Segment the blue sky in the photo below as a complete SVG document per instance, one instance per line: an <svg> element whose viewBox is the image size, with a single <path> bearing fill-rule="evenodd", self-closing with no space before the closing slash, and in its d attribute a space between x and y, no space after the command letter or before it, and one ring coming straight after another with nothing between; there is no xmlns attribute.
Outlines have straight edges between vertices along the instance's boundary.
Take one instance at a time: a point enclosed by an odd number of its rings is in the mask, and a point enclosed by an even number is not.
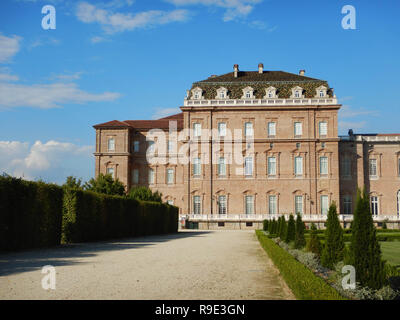
<svg viewBox="0 0 400 320"><path fill-rule="evenodd" d="M29 179L41 179L61 183L70 174L87 180L94 175L94 151L95 132L91 125L111 120L150 119L174 113L182 105L186 89L190 88L192 82L206 78L212 74L231 72L233 64L238 63L241 70L255 70L261 61L267 70L282 70L295 73L304 68L308 76L327 80L344 106L339 113L340 134L346 134L349 127L360 133L400 133L399 74L400 2L396 0L371 1L359 0L288 1L256 0L168 0L152 1L130 0L97 1L35 0L1 0L0 5L0 170ZM41 25L43 5L52 4L56 10L56 30L44 30ZM342 7L351 4L356 10L356 30L342 29Z"/></svg>

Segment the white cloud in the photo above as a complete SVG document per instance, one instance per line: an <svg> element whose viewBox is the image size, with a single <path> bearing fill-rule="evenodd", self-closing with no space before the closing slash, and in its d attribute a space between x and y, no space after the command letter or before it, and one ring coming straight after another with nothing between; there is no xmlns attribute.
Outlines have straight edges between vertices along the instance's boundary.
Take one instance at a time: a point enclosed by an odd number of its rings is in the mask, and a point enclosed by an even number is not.
<svg viewBox="0 0 400 320"><path fill-rule="evenodd" d="M55 79L60 80L72 81L70 80L76 80L80 79L82 74L84 74L84 72L82 71L79 72L63 74L54 75L49 78L53 80Z"/></svg>
<svg viewBox="0 0 400 320"><path fill-rule="evenodd" d="M163 11L157 10L153 10L141 12L135 14L127 13L120 13L84 2L82 2L77 5L76 15L79 20L85 23L97 23L101 25L106 33L112 34L111 33L127 31L131 31L140 28L144 28L176 22L185 21L188 17L188 11L184 10Z"/></svg>
<svg viewBox="0 0 400 320"><path fill-rule="evenodd" d="M364 115L372 115L376 112L374 110L354 109L348 105L343 105L339 111L339 118L352 118Z"/></svg>
<svg viewBox="0 0 400 320"><path fill-rule="evenodd" d="M28 142L10 141L0 141L0 173L4 172L17 177L23 177L30 180L38 179L40 178L50 182L56 182L60 183L64 182L67 176L72 175L87 179L93 175L92 169L93 163L92 153L94 152L94 146L79 146L72 143L51 140L45 143L37 140L32 146Z"/></svg>
<svg viewBox="0 0 400 320"><path fill-rule="evenodd" d="M42 109L56 108L68 103L82 104L90 102L94 102L113 101L120 97L120 93L107 92L96 94L90 93L82 90L74 83L57 83L49 84L29 85L13 84L4 82L0 82L0 108L27 107L41 108Z"/></svg>
<svg viewBox="0 0 400 320"><path fill-rule="evenodd" d="M8 73L0 73L0 81L15 81L19 80L19 77L15 75L12 75Z"/></svg>
<svg viewBox="0 0 400 320"><path fill-rule="evenodd" d="M255 5L263 1L261 0L164 0L177 6L201 5L208 6L213 6L223 8L225 9L223 20L228 21L234 20L240 18L244 18L248 16L254 8Z"/></svg>
<svg viewBox="0 0 400 320"><path fill-rule="evenodd" d="M100 36L95 36L91 38L91 42L94 44L104 42L109 41L108 39Z"/></svg>
<svg viewBox="0 0 400 320"><path fill-rule="evenodd" d="M2 63L9 62L14 55L19 51L20 47L20 41L23 39L20 37L15 35L10 37L5 36L0 33L0 63Z"/></svg>
<svg viewBox="0 0 400 320"><path fill-rule="evenodd" d="M156 110L152 117L152 119L157 119L169 116L175 114L179 113L182 111L177 107L173 108L156 108Z"/></svg>
<svg viewBox="0 0 400 320"><path fill-rule="evenodd" d="M338 124L339 126L339 131L341 131L343 133L347 133L347 130L352 129L361 129L365 127L367 123L366 121L343 121L339 120Z"/></svg>

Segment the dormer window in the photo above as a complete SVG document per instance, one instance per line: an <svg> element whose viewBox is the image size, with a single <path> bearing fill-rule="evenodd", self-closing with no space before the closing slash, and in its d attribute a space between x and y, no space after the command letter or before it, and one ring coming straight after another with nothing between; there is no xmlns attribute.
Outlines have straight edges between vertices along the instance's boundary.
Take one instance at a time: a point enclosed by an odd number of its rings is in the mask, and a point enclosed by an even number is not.
<svg viewBox="0 0 400 320"><path fill-rule="evenodd" d="M327 87L323 86L321 86L316 89L316 97L321 98L323 98L327 96Z"/></svg>
<svg viewBox="0 0 400 320"><path fill-rule="evenodd" d="M196 100L202 99L202 95L203 91L201 88L197 87L192 90L192 98Z"/></svg>
<svg viewBox="0 0 400 320"><path fill-rule="evenodd" d="M223 87L219 87L221 88L217 89L217 94L216 99L226 99L228 98L227 91L229 91L225 88Z"/></svg>
<svg viewBox="0 0 400 320"><path fill-rule="evenodd" d="M303 88L302 88L298 86L293 88L292 89L292 94L291 98L304 98L303 92Z"/></svg>
<svg viewBox="0 0 400 320"><path fill-rule="evenodd" d="M272 87L268 87L266 90L266 96L263 98L270 98L268 99L275 98L276 98L276 88L271 86Z"/></svg>
<svg viewBox="0 0 400 320"><path fill-rule="evenodd" d="M252 87L247 87L243 89L242 88L243 94L242 99L250 99L254 98L253 94L254 90Z"/></svg>

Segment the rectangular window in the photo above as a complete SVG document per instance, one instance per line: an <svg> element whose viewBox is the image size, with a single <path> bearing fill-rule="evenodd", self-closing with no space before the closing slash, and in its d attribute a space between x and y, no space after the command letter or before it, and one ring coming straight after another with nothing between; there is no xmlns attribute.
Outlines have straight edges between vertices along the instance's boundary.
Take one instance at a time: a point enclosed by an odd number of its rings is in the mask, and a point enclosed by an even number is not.
<svg viewBox="0 0 400 320"><path fill-rule="evenodd" d="M398 160L398 176L400 176L400 157Z"/></svg>
<svg viewBox="0 0 400 320"><path fill-rule="evenodd" d="M245 175L248 176L252 176L253 174L253 158L251 157L246 157L245 160Z"/></svg>
<svg viewBox="0 0 400 320"><path fill-rule="evenodd" d="M148 176L148 183L150 184L154 184L154 169L149 169Z"/></svg>
<svg viewBox="0 0 400 320"><path fill-rule="evenodd" d="M295 175L300 176L303 174L303 161L302 157L295 157Z"/></svg>
<svg viewBox="0 0 400 320"><path fill-rule="evenodd" d="M297 137L302 135L302 123L300 122L295 122L294 125L294 133L295 137Z"/></svg>
<svg viewBox="0 0 400 320"><path fill-rule="evenodd" d="M221 214L225 215L227 212L227 207L226 196L224 195L218 197L218 213Z"/></svg>
<svg viewBox="0 0 400 320"><path fill-rule="evenodd" d="M277 199L276 195L270 195L269 198L269 214L277 214Z"/></svg>
<svg viewBox="0 0 400 320"><path fill-rule="evenodd" d="M167 169L167 184L173 184L174 182L174 169Z"/></svg>
<svg viewBox="0 0 400 320"><path fill-rule="evenodd" d="M303 213L303 196L295 196L295 213L298 214L302 215Z"/></svg>
<svg viewBox="0 0 400 320"><path fill-rule="evenodd" d="M199 123L194 123L193 125L194 137L200 137L201 135L201 124Z"/></svg>
<svg viewBox="0 0 400 320"><path fill-rule="evenodd" d="M115 149L115 139L113 138L109 138L108 141L108 151L114 151Z"/></svg>
<svg viewBox="0 0 400 320"><path fill-rule="evenodd" d="M132 174L132 183L134 184L138 184L139 182L139 170L137 169L133 169Z"/></svg>
<svg viewBox="0 0 400 320"><path fill-rule="evenodd" d="M276 158L274 157L268 157L268 175L271 176L275 176L276 174Z"/></svg>
<svg viewBox="0 0 400 320"><path fill-rule="evenodd" d="M139 141L135 140L137 141L134 141L134 150L132 151L136 152L139 152Z"/></svg>
<svg viewBox="0 0 400 320"><path fill-rule="evenodd" d="M371 209L372 215L378 215L379 213L379 208L378 197L376 196L372 196L371 199Z"/></svg>
<svg viewBox="0 0 400 320"><path fill-rule="evenodd" d="M218 123L218 133L220 137L225 137L226 135L226 123L222 122L220 123Z"/></svg>
<svg viewBox="0 0 400 320"><path fill-rule="evenodd" d="M202 175L201 174L201 162L200 158L194 158L193 161L193 175L198 176Z"/></svg>
<svg viewBox="0 0 400 320"><path fill-rule="evenodd" d="M375 159L370 159L369 162L369 175L373 177L376 177L377 175L377 160Z"/></svg>
<svg viewBox="0 0 400 320"><path fill-rule="evenodd" d="M348 195L346 196L344 196L343 203L344 214L347 215L353 214L352 213L352 197Z"/></svg>
<svg viewBox="0 0 400 320"><path fill-rule="evenodd" d="M253 124L250 122L246 122L245 125L245 136L253 136Z"/></svg>
<svg viewBox="0 0 400 320"><path fill-rule="evenodd" d="M274 122L269 122L268 125L268 136L270 137L274 137L276 134L276 123Z"/></svg>
<svg viewBox="0 0 400 320"><path fill-rule="evenodd" d="M114 180L114 168L107 168L107 174L110 174Z"/></svg>
<svg viewBox="0 0 400 320"><path fill-rule="evenodd" d="M194 196L193 199L193 213L196 214L201 214L201 200L200 196Z"/></svg>
<svg viewBox="0 0 400 320"><path fill-rule="evenodd" d="M173 151L174 147L174 145L173 141L169 140L168 142L167 149L168 153L174 152Z"/></svg>
<svg viewBox="0 0 400 320"><path fill-rule="evenodd" d="M326 157L320 157L320 175L327 175L328 173L328 158Z"/></svg>
<svg viewBox="0 0 400 320"><path fill-rule="evenodd" d="M254 197L252 196L245 196L245 206L246 214L254 214Z"/></svg>
<svg viewBox="0 0 400 320"><path fill-rule="evenodd" d="M154 141L148 141L148 151L149 153L153 153L155 149L155 145Z"/></svg>
<svg viewBox="0 0 400 320"><path fill-rule="evenodd" d="M327 134L327 122L323 121L321 122L319 122L319 135L322 136L326 136Z"/></svg>
<svg viewBox="0 0 400 320"><path fill-rule="evenodd" d="M226 165L225 158L221 157L220 159L219 157L218 166L218 175L221 176L225 176L226 174Z"/></svg>
<svg viewBox="0 0 400 320"><path fill-rule="evenodd" d="M352 176L351 175L351 159L347 156L342 159L342 175L346 177Z"/></svg>
<svg viewBox="0 0 400 320"><path fill-rule="evenodd" d="M321 207L321 215L327 215L329 207L328 197L327 195L323 195L320 197Z"/></svg>

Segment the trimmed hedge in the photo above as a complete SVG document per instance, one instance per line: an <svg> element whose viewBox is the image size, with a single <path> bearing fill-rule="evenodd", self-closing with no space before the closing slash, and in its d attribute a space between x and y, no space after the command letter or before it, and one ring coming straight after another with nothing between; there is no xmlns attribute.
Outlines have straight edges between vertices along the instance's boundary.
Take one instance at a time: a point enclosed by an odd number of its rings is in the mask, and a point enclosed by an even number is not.
<svg viewBox="0 0 400 320"><path fill-rule="evenodd" d="M154 202L148 202L117 196L113 196L86 191L71 189L66 189L64 195L63 219L62 228L62 242L64 243L103 240L115 238L141 236L158 234L175 233L178 229L178 208L170 205Z"/></svg>
<svg viewBox="0 0 400 320"><path fill-rule="evenodd" d="M386 233L380 232L376 234L376 237L378 241L400 241L400 232L394 233L396 232ZM343 238L345 242L350 242L351 240L351 234L347 233L343 235ZM325 235L320 233L318 233L317 236L320 241L324 241L325 239ZM306 240L310 239L311 235L309 233L305 235Z"/></svg>
<svg viewBox="0 0 400 320"><path fill-rule="evenodd" d="M62 188L56 185L39 182L32 182L10 177L0 176L0 251L9 251L54 246L60 244L61 233L63 192Z"/></svg>
<svg viewBox="0 0 400 320"><path fill-rule="evenodd" d="M11 251L54 246L68 242L77 242L103 240L114 238L129 237L159 234L174 233L178 232L178 208L167 204L140 201L120 196L112 196L92 192L69 189L64 189L57 185L40 182L32 182L10 177L0 176L0 251Z"/></svg>
<svg viewBox="0 0 400 320"><path fill-rule="evenodd" d="M290 288L297 299L308 300L346 300L339 293L320 278L316 276L313 272L301 263L297 261L294 257L276 244L261 231L257 229L256 234L262 246L277 268L279 269L282 276Z"/></svg>

